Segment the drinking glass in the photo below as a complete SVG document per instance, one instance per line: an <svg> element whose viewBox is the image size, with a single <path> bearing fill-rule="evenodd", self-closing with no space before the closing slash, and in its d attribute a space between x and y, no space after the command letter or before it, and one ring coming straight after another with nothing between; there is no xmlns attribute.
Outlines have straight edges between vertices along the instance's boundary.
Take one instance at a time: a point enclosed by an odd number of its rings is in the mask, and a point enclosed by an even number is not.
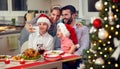
<svg viewBox="0 0 120 69"><path fill-rule="evenodd" d="M45 51L43 44L37 44L39 54L43 54Z"/></svg>

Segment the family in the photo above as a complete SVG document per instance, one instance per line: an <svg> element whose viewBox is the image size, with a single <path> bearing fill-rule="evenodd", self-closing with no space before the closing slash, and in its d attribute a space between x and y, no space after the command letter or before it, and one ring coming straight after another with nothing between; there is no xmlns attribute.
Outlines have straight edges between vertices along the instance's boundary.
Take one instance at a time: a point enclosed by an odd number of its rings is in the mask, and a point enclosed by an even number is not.
<svg viewBox="0 0 120 69"><path fill-rule="evenodd" d="M84 55L83 52L84 49L88 49L89 47L89 30L86 26L79 24L75 22L76 16L76 8L74 6L70 5L67 5L61 8L57 7L52 8L50 12L50 15L48 16L44 14L41 14L29 22L26 22L25 26L21 32L20 38L19 39L20 43L20 47L26 41L28 41L28 47L31 48L36 49L34 50L39 50L39 48L47 50L54 50L59 49L67 53L78 55ZM71 68L73 67L69 68L70 67L68 63L63 63L63 69L73 69ZM75 65L73 66L77 67L77 66L80 62L81 61L76 61ZM60 15L62 19L60 21Z"/></svg>

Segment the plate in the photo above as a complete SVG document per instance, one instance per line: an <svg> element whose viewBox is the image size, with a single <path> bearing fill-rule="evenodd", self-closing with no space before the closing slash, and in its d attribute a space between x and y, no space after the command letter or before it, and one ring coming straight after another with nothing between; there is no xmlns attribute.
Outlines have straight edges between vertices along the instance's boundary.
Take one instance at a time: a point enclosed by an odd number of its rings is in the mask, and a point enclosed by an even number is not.
<svg viewBox="0 0 120 69"><path fill-rule="evenodd" d="M54 57L50 57L46 56L43 58L48 61L56 61L61 59L62 57L60 54L59 56Z"/></svg>
<svg viewBox="0 0 120 69"><path fill-rule="evenodd" d="M57 57L65 52L61 51L62 50L52 50L50 51L46 51L44 54L44 56L49 57Z"/></svg>
<svg viewBox="0 0 120 69"><path fill-rule="evenodd" d="M11 58L11 56L7 55L0 55L0 60L5 60L7 58Z"/></svg>

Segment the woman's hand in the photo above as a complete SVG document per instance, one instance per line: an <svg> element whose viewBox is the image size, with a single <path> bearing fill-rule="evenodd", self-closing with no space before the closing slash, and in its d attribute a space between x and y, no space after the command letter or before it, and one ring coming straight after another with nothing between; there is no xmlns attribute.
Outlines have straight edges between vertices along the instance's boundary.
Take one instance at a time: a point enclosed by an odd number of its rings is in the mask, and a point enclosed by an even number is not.
<svg viewBox="0 0 120 69"><path fill-rule="evenodd" d="M26 30L31 33L33 33L35 29L33 28L31 24L27 23L25 25Z"/></svg>

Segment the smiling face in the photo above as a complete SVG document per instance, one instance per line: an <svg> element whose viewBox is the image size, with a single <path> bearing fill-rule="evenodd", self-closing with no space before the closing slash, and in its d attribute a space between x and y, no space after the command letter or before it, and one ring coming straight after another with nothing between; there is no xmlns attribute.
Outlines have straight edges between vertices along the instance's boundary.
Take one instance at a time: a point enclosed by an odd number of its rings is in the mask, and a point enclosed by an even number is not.
<svg viewBox="0 0 120 69"><path fill-rule="evenodd" d="M38 23L38 24L40 32L40 34L43 34L47 32L48 28L48 24L45 22L42 22Z"/></svg>
<svg viewBox="0 0 120 69"><path fill-rule="evenodd" d="M55 9L51 11L50 16L50 20L53 22L51 23L56 23L57 21L58 19L59 21L60 15L60 10Z"/></svg>
<svg viewBox="0 0 120 69"><path fill-rule="evenodd" d="M63 22L69 24L71 23L73 19L72 16L71 11L67 9L65 10L63 10L62 13Z"/></svg>

